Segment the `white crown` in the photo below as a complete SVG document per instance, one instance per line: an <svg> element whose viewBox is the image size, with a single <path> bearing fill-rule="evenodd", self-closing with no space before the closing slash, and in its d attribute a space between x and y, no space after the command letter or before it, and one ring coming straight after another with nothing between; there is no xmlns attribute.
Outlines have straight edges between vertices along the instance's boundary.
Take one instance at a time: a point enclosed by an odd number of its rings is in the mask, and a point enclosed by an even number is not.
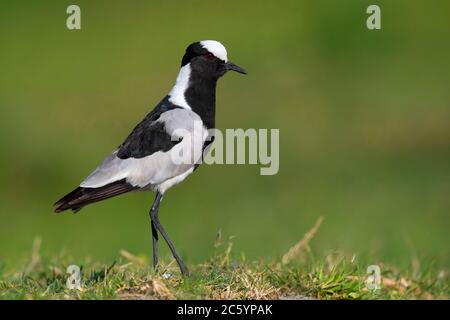
<svg viewBox="0 0 450 320"><path fill-rule="evenodd" d="M200 42L203 48L204 48L214 55L218 58L226 62L227 62L227 53L226 49L220 42L213 40L205 40Z"/></svg>

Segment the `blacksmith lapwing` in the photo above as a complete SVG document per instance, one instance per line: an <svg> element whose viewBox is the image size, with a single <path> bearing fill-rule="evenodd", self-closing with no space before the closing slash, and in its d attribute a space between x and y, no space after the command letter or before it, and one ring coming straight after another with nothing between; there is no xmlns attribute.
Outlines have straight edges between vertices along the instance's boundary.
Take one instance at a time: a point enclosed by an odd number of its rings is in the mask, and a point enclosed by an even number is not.
<svg viewBox="0 0 450 320"><path fill-rule="evenodd" d="M158 217L159 206L165 192L171 187L181 182L195 170L201 162L204 153L214 138L209 129L215 128L215 94L217 80L230 70L245 74L245 70L228 61L226 49L219 41L206 40L189 44L182 59L181 67L174 86L167 96L139 123L121 145L116 149L74 190L55 203L55 212L59 213L69 209L76 212L86 205L132 191L155 191L156 196L150 210L150 214L153 246L153 265L156 270L158 263L158 232L162 235L169 247L183 274L188 274L188 270L176 251ZM194 131L199 127L200 133Z"/></svg>

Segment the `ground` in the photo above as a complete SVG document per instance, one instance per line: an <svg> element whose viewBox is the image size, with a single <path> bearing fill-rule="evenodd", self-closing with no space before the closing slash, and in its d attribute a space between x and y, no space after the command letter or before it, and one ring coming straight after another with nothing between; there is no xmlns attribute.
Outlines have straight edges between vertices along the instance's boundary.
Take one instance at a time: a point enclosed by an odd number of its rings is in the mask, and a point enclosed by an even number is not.
<svg viewBox="0 0 450 320"><path fill-rule="evenodd" d="M181 277L174 262L162 263L159 272L154 272L149 266L149 257L137 257L123 249L120 253L120 258L108 265L86 260L81 266L81 289L68 289L67 280L69 276L66 272L70 259L64 253L50 257L44 257L39 254L40 240L35 241L30 259L20 268L10 268L0 264L0 299L7 299L445 299L449 299L448 272L430 267L420 267L418 262L409 270L399 270L393 266L379 265L381 272L379 289L369 289L367 284L368 278L366 266L359 263L356 258L337 252L319 260L314 258L309 246L309 242L321 224L320 218L314 227L278 261L246 261L244 255L238 258L234 257L232 250L233 243L231 238L223 240L219 232L215 243L216 253L210 260L198 265L190 265L191 273L190 277Z"/></svg>

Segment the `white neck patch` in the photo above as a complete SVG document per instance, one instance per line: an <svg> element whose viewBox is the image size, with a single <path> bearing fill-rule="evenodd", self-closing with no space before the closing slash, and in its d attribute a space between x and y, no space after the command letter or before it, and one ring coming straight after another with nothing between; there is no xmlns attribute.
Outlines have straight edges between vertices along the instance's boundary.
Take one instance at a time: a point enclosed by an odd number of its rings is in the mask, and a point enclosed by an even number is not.
<svg viewBox="0 0 450 320"><path fill-rule="evenodd" d="M218 58L226 62L227 62L227 53L226 49L220 42L213 40L205 40L200 42L203 48L204 48L213 54Z"/></svg>
<svg viewBox="0 0 450 320"><path fill-rule="evenodd" d="M191 108L188 104L185 98L185 93L188 87L191 71L190 62L180 69L179 73L176 79L176 83L169 93L169 101L174 104L183 108L191 110Z"/></svg>

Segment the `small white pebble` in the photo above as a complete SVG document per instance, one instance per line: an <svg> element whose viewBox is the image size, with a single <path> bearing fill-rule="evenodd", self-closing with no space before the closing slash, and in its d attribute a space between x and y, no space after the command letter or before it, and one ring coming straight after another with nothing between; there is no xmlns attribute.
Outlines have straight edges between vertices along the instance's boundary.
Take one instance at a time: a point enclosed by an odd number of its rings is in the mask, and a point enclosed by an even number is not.
<svg viewBox="0 0 450 320"><path fill-rule="evenodd" d="M165 272L162 276L163 278L167 280L168 279L172 276L171 275L169 272Z"/></svg>

